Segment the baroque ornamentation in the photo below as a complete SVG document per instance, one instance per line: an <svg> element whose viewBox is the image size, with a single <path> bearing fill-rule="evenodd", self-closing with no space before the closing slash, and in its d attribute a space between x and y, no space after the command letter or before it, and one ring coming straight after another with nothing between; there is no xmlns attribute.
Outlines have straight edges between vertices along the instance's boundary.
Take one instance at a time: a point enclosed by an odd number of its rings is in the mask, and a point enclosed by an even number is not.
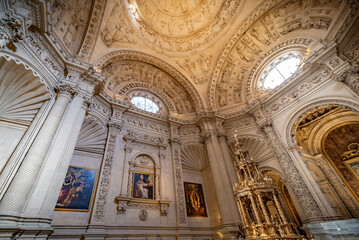
<svg viewBox="0 0 359 240"><path fill-rule="evenodd" d="M237 103L241 90L242 80L247 78L250 70L254 67L255 59L262 59L262 56L273 44L278 42L288 34L294 35L299 35L303 29L319 29L326 32L333 18L333 14L337 11L340 1L333 1L329 4L326 12L318 12L321 6L310 7L304 4L302 0L280 2L273 0L259 6L247 19L244 24L241 24L239 28L227 45L217 63L208 91L209 99L211 107L221 107ZM310 18L306 17L306 14L310 14ZM233 81L232 86L230 81Z"/></svg>
<svg viewBox="0 0 359 240"><path fill-rule="evenodd" d="M166 99L166 102L173 103L169 106L175 106L171 110L181 114L194 112L195 106L191 103L193 102L190 95L180 83L170 75L154 66L138 61L125 61L119 61L114 63L103 69L103 73L108 79L105 87L115 94L123 95L127 95L127 91L133 90L135 83L141 83L145 85L139 87L152 89Z"/></svg>
<svg viewBox="0 0 359 240"><path fill-rule="evenodd" d="M105 153L104 160L100 180L98 186L98 192L95 206L94 215L94 219L98 222L104 221L104 214L107 201L107 198L109 190L110 180L115 148L116 140L118 132L123 128L117 124L112 124L109 130Z"/></svg>
<svg viewBox="0 0 359 240"><path fill-rule="evenodd" d="M100 59L97 64L100 69L105 69L110 63L119 62L125 60L135 60L143 62L147 64L153 65L157 67L167 74L175 79L185 90L191 97L192 102L193 100L194 110L197 112L201 111L204 107L200 96L197 91L189 80L177 70L173 67L167 63L153 56L138 52L134 51L117 51L109 54Z"/></svg>
<svg viewBox="0 0 359 240"><path fill-rule="evenodd" d="M266 136L281 166L285 170L284 175L285 173L286 182L293 190L297 200L301 207L306 218L315 218L323 216L323 215L319 207L310 192L298 170L292 161L288 153L280 139L278 137L275 131L271 125L265 124L262 129Z"/></svg>
<svg viewBox="0 0 359 240"><path fill-rule="evenodd" d="M131 0L121 11L127 12L131 21L140 36L153 46L158 47L166 51L173 52L186 52L201 47L210 42L230 23L232 18L241 10L242 1L225 0L217 1L170 1L161 1L155 4L152 0L141 1Z"/></svg>

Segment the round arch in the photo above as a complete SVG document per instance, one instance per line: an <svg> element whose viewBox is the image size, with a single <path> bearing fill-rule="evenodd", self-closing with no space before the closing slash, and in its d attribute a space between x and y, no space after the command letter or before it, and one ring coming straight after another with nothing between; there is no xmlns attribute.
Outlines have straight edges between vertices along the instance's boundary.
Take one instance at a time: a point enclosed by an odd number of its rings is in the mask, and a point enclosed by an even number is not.
<svg viewBox="0 0 359 240"><path fill-rule="evenodd" d="M178 81L184 88L188 92L192 99L195 107L195 111L198 113L204 110L204 105L202 100L199 94L191 82L179 71L175 67L156 57L146 53L130 50L120 50L118 51L109 53L101 58L97 63L98 68L103 69L110 64L117 61L124 60L133 60L143 62L154 66L162 70L167 73Z"/></svg>

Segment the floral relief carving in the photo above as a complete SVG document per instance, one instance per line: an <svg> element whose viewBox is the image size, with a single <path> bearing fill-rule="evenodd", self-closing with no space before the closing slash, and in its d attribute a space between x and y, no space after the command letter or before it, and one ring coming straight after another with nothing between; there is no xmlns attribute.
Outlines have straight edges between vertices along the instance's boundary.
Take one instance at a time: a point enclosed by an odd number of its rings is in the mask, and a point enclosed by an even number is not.
<svg viewBox="0 0 359 240"><path fill-rule="evenodd" d="M265 124L262 129L266 136L282 168L285 169L285 174L286 182L293 190L297 200L300 205L305 216L305 218L315 218L319 217L323 215L319 207L315 201L298 170L294 164L291 158L280 139L278 137L275 131L271 125Z"/></svg>
<svg viewBox="0 0 359 240"><path fill-rule="evenodd" d="M95 208L94 213L94 217L95 221L100 222L104 220L104 215L110 183L112 166L117 135L121 130L122 126L116 123L110 123L109 130L109 134L106 146L104 161L101 174L100 179L98 186L98 192L96 202L94 208Z"/></svg>

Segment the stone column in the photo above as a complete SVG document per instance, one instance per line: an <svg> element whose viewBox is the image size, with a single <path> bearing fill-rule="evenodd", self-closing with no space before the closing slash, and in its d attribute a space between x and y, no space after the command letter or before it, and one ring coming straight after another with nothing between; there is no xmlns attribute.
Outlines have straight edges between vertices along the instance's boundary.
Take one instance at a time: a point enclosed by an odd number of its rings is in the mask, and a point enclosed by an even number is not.
<svg viewBox="0 0 359 240"><path fill-rule="evenodd" d="M27 204L28 198L32 190L42 166L45 160L59 126L69 103L71 101L73 90L69 85L63 85L59 87L57 98L48 116L40 130L22 163L17 173L0 203L0 208L1 218L4 219L4 215L12 215L14 214L19 215L24 213L24 210ZM51 219L46 219L43 223L47 226L49 226ZM36 220L37 226L41 226L41 222L37 219ZM28 224L31 224L31 221L27 221Z"/></svg>
<svg viewBox="0 0 359 240"><path fill-rule="evenodd" d="M111 121L109 124L109 128L107 141L105 151L104 157L102 163L100 177L98 185L97 195L96 198L90 223L91 227L91 231L96 231L99 226L99 231L103 232L104 221L106 206L108 199L108 195L112 170L114 152L116 144L117 137L122 129L122 124L117 123ZM98 227L93 227L95 225Z"/></svg>
<svg viewBox="0 0 359 240"><path fill-rule="evenodd" d="M273 150L281 166L284 171L286 182L290 188L294 190L295 197L298 202L300 206L302 218L304 222L307 222L320 220L323 218L323 214L308 188L303 178L300 174L294 163L277 134L275 130L271 124L266 124L261 128L265 134L267 138L268 142Z"/></svg>
<svg viewBox="0 0 359 240"><path fill-rule="evenodd" d="M219 156L221 153L220 147L217 138L216 134L211 134L208 136L206 136L205 143L207 150L209 158L210 166L214 180L215 187L223 224L229 224L234 223L239 219L239 215L236 219L236 213L238 216L238 211L235 205L234 206L236 208L233 208L233 204L235 199L234 198L232 190L228 191L228 187L230 187L228 180L225 183L224 179L229 178L222 176L227 172L223 168L220 163L223 159Z"/></svg>
<svg viewBox="0 0 359 240"><path fill-rule="evenodd" d="M238 182L232 158L229 151L230 151L228 146L227 144L227 140L225 136L220 136L219 139L220 146L222 151L223 158L225 162L226 167L231 186L236 182Z"/></svg>
<svg viewBox="0 0 359 240"><path fill-rule="evenodd" d="M36 217L37 215L42 217L51 218L65 177L72 158L73 154L89 102L88 100L90 96L85 93L80 92L80 93L76 95L69 106L60 126L50 150L45 161L41 171L39 174L38 179L30 198L27 204L25 214Z"/></svg>

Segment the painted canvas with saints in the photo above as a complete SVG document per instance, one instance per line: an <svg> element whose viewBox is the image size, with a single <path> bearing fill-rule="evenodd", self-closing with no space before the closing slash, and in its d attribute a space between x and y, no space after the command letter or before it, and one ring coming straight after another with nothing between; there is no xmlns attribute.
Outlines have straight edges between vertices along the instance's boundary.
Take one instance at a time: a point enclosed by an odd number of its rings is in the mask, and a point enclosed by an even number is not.
<svg viewBox="0 0 359 240"><path fill-rule="evenodd" d="M96 170L92 169L70 166L68 170L58 198L55 210L81 211L88 211L90 204L95 183L96 175Z"/></svg>
<svg viewBox="0 0 359 240"><path fill-rule="evenodd" d="M138 172L134 172L133 175L133 180L134 178L133 184L133 188L132 197L134 198L153 199L154 199L154 190L153 192L154 181L153 174Z"/></svg>
<svg viewBox="0 0 359 240"><path fill-rule="evenodd" d="M194 183L184 182L185 193L186 201L187 216L190 217L207 217L207 213L204 196L202 186L201 184Z"/></svg>

